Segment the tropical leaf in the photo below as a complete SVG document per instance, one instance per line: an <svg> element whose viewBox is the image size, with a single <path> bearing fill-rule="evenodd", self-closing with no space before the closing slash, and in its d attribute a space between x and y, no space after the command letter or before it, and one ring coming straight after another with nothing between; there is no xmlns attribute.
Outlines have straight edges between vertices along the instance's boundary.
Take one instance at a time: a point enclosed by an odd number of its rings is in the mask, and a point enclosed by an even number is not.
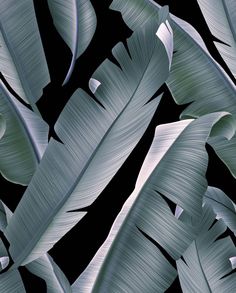
<svg viewBox="0 0 236 293"><path fill-rule="evenodd" d="M224 163L230 171L232 175L236 178L236 136L235 136L229 141L222 138L221 139L216 137L209 140L208 142L213 148L217 155Z"/></svg>
<svg viewBox="0 0 236 293"><path fill-rule="evenodd" d="M213 187L208 187L208 188L204 196L204 202L211 206L217 216L218 219L222 219L224 222L234 233L236 236L236 207L232 200L222 191L220 189Z"/></svg>
<svg viewBox="0 0 236 293"><path fill-rule="evenodd" d="M75 63L76 59L83 53L88 46L94 34L96 27L96 15L92 5L89 0L66 0L68 1L60 0L48 0L49 7L53 20L55 26L58 31L66 43L72 51L72 59L69 70L64 81L64 85L68 81L72 73Z"/></svg>
<svg viewBox="0 0 236 293"><path fill-rule="evenodd" d="M19 273L18 270L10 270L2 274L0 274L0 291L6 293L17 293L21 292L22 293L26 293L23 282Z"/></svg>
<svg viewBox="0 0 236 293"><path fill-rule="evenodd" d="M234 0L216 0L218 1L212 0L198 0L198 3L205 18L211 32L214 36L218 38L221 42L216 41L214 42L221 55L235 77L236 77L236 8Z"/></svg>
<svg viewBox="0 0 236 293"><path fill-rule="evenodd" d="M207 185L205 174L207 166L207 154L204 146L212 127L226 114L213 113L202 117L194 121L188 120L157 126L153 142L139 174L135 189L131 196L124 205L114 224L106 240L84 272L72 286L73 292L151 292L164 292L170 285L176 277L176 272L158 248L159 244L173 259L177 260L191 243L195 237L203 223L199 220L199 226L195 228L189 223L185 223L174 216L165 200L166 197L183 207L188 215L198 220L202 213L202 201Z"/></svg>
<svg viewBox="0 0 236 293"><path fill-rule="evenodd" d="M205 214L205 219L197 237L191 244L180 259L177 262L177 268L182 290L185 293L194 292L192 293L207 292L212 292L216 293L225 292L236 292L236 272L232 273L232 266L229 258L236 256L236 249L230 237L228 237L218 240L216 239L221 236L221 234L225 232L226 228L222 220L217 221L213 226L215 215L210 208L205 206L203 210Z"/></svg>
<svg viewBox="0 0 236 293"><path fill-rule="evenodd" d="M5 132L6 128L6 121L3 116L3 115L0 114L0 139L1 139Z"/></svg>
<svg viewBox="0 0 236 293"><path fill-rule="evenodd" d="M32 177L48 143L48 127L46 123L33 112L20 103L6 88L0 80L0 109L5 121L5 131L0 141L0 171L5 178L13 182L22 184L23 185L27 185Z"/></svg>
<svg viewBox="0 0 236 293"><path fill-rule="evenodd" d="M0 13L0 55L1 65L0 70L9 84L20 97L26 102L31 104L33 108L38 99L41 97L43 88L49 83L49 75L46 61L41 41L32 0L24 0L20 1L10 0L0 0L0 4L1 8Z"/></svg>
<svg viewBox="0 0 236 293"><path fill-rule="evenodd" d="M67 279L64 274L51 257L47 254L45 254L45 255L30 263L26 265L26 268L32 273L45 280L47 287L47 293L68 293L72 292L72 290L68 280Z"/></svg>
<svg viewBox="0 0 236 293"><path fill-rule="evenodd" d="M165 47L160 39L155 35L158 30L156 23L151 22L136 32L127 40L128 52L120 42L112 51L120 67L108 60L103 61L92 77L101 83L95 93L97 102L80 89L75 92L63 110L55 126L55 131L63 144L51 139L41 162L14 214L5 232L6 236L10 243L10 253L16 266L25 264L43 255L86 214L86 208L91 205L117 172L143 135L160 101L160 97L151 99L166 79L169 73L169 59ZM172 35L166 25L166 30L161 32L172 42Z"/></svg>
<svg viewBox="0 0 236 293"><path fill-rule="evenodd" d="M199 33L189 24L173 15L170 15L169 21L174 33L174 51L173 60L170 74L166 83L171 92L174 99L177 104L183 104L192 102L183 112L181 115L182 118L199 117L205 114L218 111L226 111L232 113L236 119L236 87L224 71L214 59L210 55ZM112 0L111 8L121 12L124 20L129 27L134 30L143 25L152 18L158 20L158 12L161 6L151 0Z"/></svg>
<svg viewBox="0 0 236 293"><path fill-rule="evenodd" d="M54 261L48 254L47 254L25 266L32 273L45 280L47 287L47 293L67 293L71 292L71 288L68 281L63 273ZM0 200L0 230L4 232L9 222L9 221L13 214L7 206ZM8 265L9 261L8 253L2 241L0 239L0 268L4 269Z"/></svg>

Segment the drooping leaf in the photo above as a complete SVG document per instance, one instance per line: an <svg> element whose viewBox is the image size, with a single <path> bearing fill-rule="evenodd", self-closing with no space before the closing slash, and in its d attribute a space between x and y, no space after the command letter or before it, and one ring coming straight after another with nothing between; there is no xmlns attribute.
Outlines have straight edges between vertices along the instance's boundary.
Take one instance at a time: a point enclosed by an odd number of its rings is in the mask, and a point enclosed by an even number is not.
<svg viewBox="0 0 236 293"><path fill-rule="evenodd" d="M47 293L68 293L72 292L72 290L68 280L67 279L64 274L51 257L47 254L45 254L45 255L26 265L26 268L32 273L45 280L47 287Z"/></svg>
<svg viewBox="0 0 236 293"><path fill-rule="evenodd" d="M41 96L43 88L49 83L49 75L46 61L41 41L32 0L23 0L19 1L11 0L0 0L0 65L0 70L9 84L14 90L25 102L30 103L34 108L34 105Z"/></svg>
<svg viewBox="0 0 236 293"><path fill-rule="evenodd" d="M171 92L174 99L178 104L183 104L192 102L183 112L181 118L199 117L205 114L218 111L226 111L232 113L236 119L236 87L225 72L219 65L210 55L200 35L191 25L175 16L171 14L169 21L174 33L174 51L173 60L170 74L166 83ZM161 6L151 0L113 0L110 8L121 12L124 20L129 27L134 30L143 25L152 18L158 20L158 12Z"/></svg>
<svg viewBox="0 0 236 293"><path fill-rule="evenodd" d="M48 3L55 27L71 50L72 54L72 58L69 70L64 81L64 85L68 81L72 73L75 63L76 59L83 53L88 46L94 34L96 27L96 15L92 5L89 0L48 0Z"/></svg>
<svg viewBox="0 0 236 293"><path fill-rule="evenodd" d="M222 160L229 170L234 177L235 179L236 177L236 136L235 136L229 141L225 139L215 137L210 139L208 142L213 148L219 158Z"/></svg>
<svg viewBox="0 0 236 293"><path fill-rule="evenodd" d="M176 272L154 242L158 243L172 258L177 260L191 243L204 222L199 221L199 226L195 228L189 223L184 223L174 216L165 200L166 197L183 207L187 214L198 220L202 213L202 201L207 185L205 174L207 166L207 155L204 145L212 128L225 114L213 113L193 121L189 120L158 126L155 133L155 137L150 149L141 169L134 191L123 207L112 227L107 239L97 253L87 268L72 286L73 292L79 293L98 292L164 292L170 285L176 277ZM151 237L154 243L150 242Z"/></svg>
<svg viewBox="0 0 236 293"><path fill-rule="evenodd" d="M5 132L6 128L6 121L3 116L4 115L0 114L0 139L1 139Z"/></svg>
<svg viewBox="0 0 236 293"><path fill-rule="evenodd" d="M92 204L119 169L136 145L144 133L160 101L160 97L150 100L166 79L169 73L169 60L166 48L160 39L155 35L158 29L155 23L151 22L141 28L128 39L127 43L130 55L120 42L112 51L121 68L108 60L103 61L92 77L101 83L95 93L98 103L81 89L77 90L63 110L55 126L55 131L63 144L52 139L49 144L41 162L14 214L10 221L5 233L10 243L10 253L16 266L25 264L43 255L86 214L86 207ZM172 42L172 33L166 26L166 30L161 32Z"/></svg>
<svg viewBox="0 0 236 293"><path fill-rule="evenodd" d="M226 227L221 219L214 224L215 215L210 208L205 206L204 208L205 218L207 214L207 219L204 221L197 237L183 254L183 259L177 260L177 268L181 286L184 293L215 292L215 293L226 292L236 292L236 272L232 273L232 266L229 258L236 256L236 249L230 237L217 240L226 229Z"/></svg>
<svg viewBox="0 0 236 293"><path fill-rule="evenodd" d="M204 202L205 202L210 205L219 219L221 218L224 222L234 233L236 236L236 209L235 205L232 201L224 192L217 188L213 187L208 187L208 188L204 196Z"/></svg>
<svg viewBox="0 0 236 293"><path fill-rule="evenodd" d="M211 32L217 38L224 43L216 41L214 42L221 55L235 77L236 77L236 6L234 0L197 0L203 14Z"/></svg>
<svg viewBox="0 0 236 293"><path fill-rule="evenodd" d="M48 127L46 123L32 111L28 109L23 105L14 97L7 90L3 83L0 80L0 109L5 121L5 131L0 141L0 171L5 178L13 182L18 183L23 185L27 185L32 177L48 143Z"/></svg>

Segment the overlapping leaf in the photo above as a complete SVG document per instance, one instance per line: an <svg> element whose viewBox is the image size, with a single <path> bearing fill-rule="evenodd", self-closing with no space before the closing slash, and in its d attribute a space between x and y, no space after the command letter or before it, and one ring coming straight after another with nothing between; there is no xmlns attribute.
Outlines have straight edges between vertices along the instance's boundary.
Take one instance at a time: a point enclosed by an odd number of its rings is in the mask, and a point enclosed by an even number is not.
<svg viewBox="0 0 236 293"><path fill-rule="evenodd" d="M236 207L234 203L224 192L217 188L212 187L208 187L208 188L204 196L204 202L211 206L215 213L217 217L218 218L222 219L227 226L236 234Z"/></svg>
<svg viewBox="0 0 236 293"><path fill-rule="evenodd" d="M183 293L213 292L217 293L224 292L235 292L236 288L236 272L233 273L230 258L236 256L236 249L230 237L217 240L224 232L227 229L222 220L217 221L213 226L215 215L209 207L205 206L203 210L203 217L205 218L200 229L198 236L183 254L183 259L177 260L177 268Z"/></svg>
<svg viewBox="0 0 236 293"><path fill-rule="evenodd" d="M0 110L4 121L4 132L0 140L0 171L4 177L13 182L19 183L23 185L27 185L32 177L48 143L48 127L46 123L33 112L20 103L19 101L9 93L2 82L0 82Z"/></svg>
<svg viewBox="0 0 236 293"><path fill-rule="evenodd" d="M141 170L134 191L123 207L114 224L107 239L87 268L79 278L72 286L73 292L81 293L94 292L164 292L170 285L176 277L176 272L155 244L151 242L150 238L164 249L173 259L177 260L191 243L196 236L203 223L198 219L202 214L202 206L203 196L207 187L205 176L207 165L207 155L204 145L212 128L218 122L226 114L220 113L214 113L202 117L194 121L189 120L158 126L155 133L155 137ZM196 229L189 223L185 223L179 220L174 216L165 200L165 196L182 207L187 214L199 222ZM226 122L223 118L222 123L226 127Z"/></svg>
<svg viewBox="0 0 236 293"><path fill-rule="evenodd" d="M43 88L49 83L49 76L48 69L41 41L32 0L23 0L19 1L11 0L0 0L0 52L0 70L9 84L20 97L26 102L31 104L33 108L38 99L41 97Z"/></svg>
<svg viewBox="0 0 236 293"><path fill-rule="evenodd" d="M178 104L191 103L183 112L181 117L185 118L192 117L199 117L205 114L218 111L226 111L232 113L236 117L236 88L228 76L218 64L210 55L206 48L202 39L198 32L188 23L170 14L170 24L174 32L174 49L175 53L173 59L170 75L166 83L171 92L174 99ZM124 20L133 31L151 19L156 19L158 22L158 12L161 6L151 0L112 0L111 8L121 12Z"/></svg>
<svg viewBox="0 0 236 293"><path fill-rule="evenodd" d="M55 26L62 37L72 51L72 59L70 67L64 82L65 83L68 81L72 73L75 63L76 59L83 53L88 46L94 34L96 27L96 15L92 6L91 2L88 0L66 0L68 1L60 0L48 0L49 7L53 20Z"/></svg>
<svg viewBox="0 0 236 293"><path fill-rule="evenodd" d="M210 29L212 34L220 40L221 42L218 41L214 42L221 55L235 77L236 77L236 6L234 0L197 0L203 14Z"/></svg>
<svg viewBox="0 0 236 293"><path fill-rule="evenodd" d="M167 53L166 48L172 48L166 44L172 42L171 30L166 25L159 30L156 23L150 22L145 26L136 31L127 42L129 53L121 43L115 46L112 52L121 68L108 60L104 61L94 74L93 78L101 83L95 93L98 102L94 101L90 96L80 89L75 92L62 112L55 126L56 133L63 143L62 144L52 139L49 144L42 160L32 180L8 225L5 233L10 243L10 254L15 262L15 266L25 264L41 256L46 252L86 214L86 207L92 204L119 169L140 139L144 133L153 115L161 97L149 100L168 77L171 53ZM167 41L163 44L159 37L163 40L164 34Z"/></svg>

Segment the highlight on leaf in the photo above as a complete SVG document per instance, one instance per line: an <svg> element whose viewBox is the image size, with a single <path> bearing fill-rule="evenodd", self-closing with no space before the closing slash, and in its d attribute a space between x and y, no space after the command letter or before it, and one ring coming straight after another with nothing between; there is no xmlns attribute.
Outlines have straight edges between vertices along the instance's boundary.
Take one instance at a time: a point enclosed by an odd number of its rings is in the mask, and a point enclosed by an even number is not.
<svg viewBox="0 0 236 293"><path fill-rule="evenodd" d="M96 101L82 90L78 89L71 98L63 110L55 126L55 131L63 144L51 139L39 166L36 171L5 232L6 237L10 243L10 253L15 263L14 266L24 265L43 255L75 225L86 215L86 208L93 203L113 177L142 137L156 110L160 100L160 96L150 100L167 78L169 73L169 59L166 48L156 34L158 27L156 23L151 21L145 26L136 31L127 41L128 50L120 43L113 48L112 52L121 68L106 59L95 72L92 78L101 82L95 93ZM173 40L171 32L166 27L166 34L170 44ZM31 206L30 211L27 206Z"/></svg>

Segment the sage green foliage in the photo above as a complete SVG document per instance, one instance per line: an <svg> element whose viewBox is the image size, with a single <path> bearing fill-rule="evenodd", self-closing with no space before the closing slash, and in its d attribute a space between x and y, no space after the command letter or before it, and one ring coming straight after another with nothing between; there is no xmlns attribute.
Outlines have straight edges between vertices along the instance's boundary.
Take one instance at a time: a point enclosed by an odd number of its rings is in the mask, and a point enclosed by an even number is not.
<svg viewBox="0 0 236 293"><path fill-rule="evenodd" d="M0 60L2 73L11 88L19 95L22 100L15 98L2 81L0 92L0 172L9 181L28 186L14 213L0 201L0 231L10 244L9 250L1 239L0 246L0 293L26 292L18 267L23 266L46 282L47 292L54 293L98 293L148 293L165 292L178 277L182 292L236 292L236 273L232 271L235 266L236 249L230 236L217 240L229 228L235 235L236 225L235 203L220 189L208 186L206 175L208 164L208 156L205 145L209 143L235 179L236 173L236 135L236 85L208 51L201 36L191 25L169 13L168 7L162 7L151 0L113 0L110 8L121 13L124 21L133 33L127 40L126 46L120 42L112 50L114 61L107 59L100 64L89 80L90 94L79 88L73 94L60 114L55 125L55 132L61 142L51 138L48 143L48 127L35 105L49 81L49 73L34 11L33 1L0 0L1 9ZM88 207L94 202L116 174L143 136L162 98L154 95L165 82L175 102L179 104L191 103L182 113L179 121L157 126L153 140L139 173L134 190L119 213L105 241L82 274L72 285L50 255L50 249L86 215ZM56 29L71 50L72 58L63 85L69 81L77 59L87 49L95 33L97 22L96 13L90 1L78 0L62 1L48 0L49 9ZM233 6L233 1L210 1L198 0L210 29L215 36L231 46L216 43L217 48L234 76L236 55L235 46L236 10ZM172 201L176 208L175 215L167 202ZM23 101L31 105L32 110L23 105Z"/></svg>

